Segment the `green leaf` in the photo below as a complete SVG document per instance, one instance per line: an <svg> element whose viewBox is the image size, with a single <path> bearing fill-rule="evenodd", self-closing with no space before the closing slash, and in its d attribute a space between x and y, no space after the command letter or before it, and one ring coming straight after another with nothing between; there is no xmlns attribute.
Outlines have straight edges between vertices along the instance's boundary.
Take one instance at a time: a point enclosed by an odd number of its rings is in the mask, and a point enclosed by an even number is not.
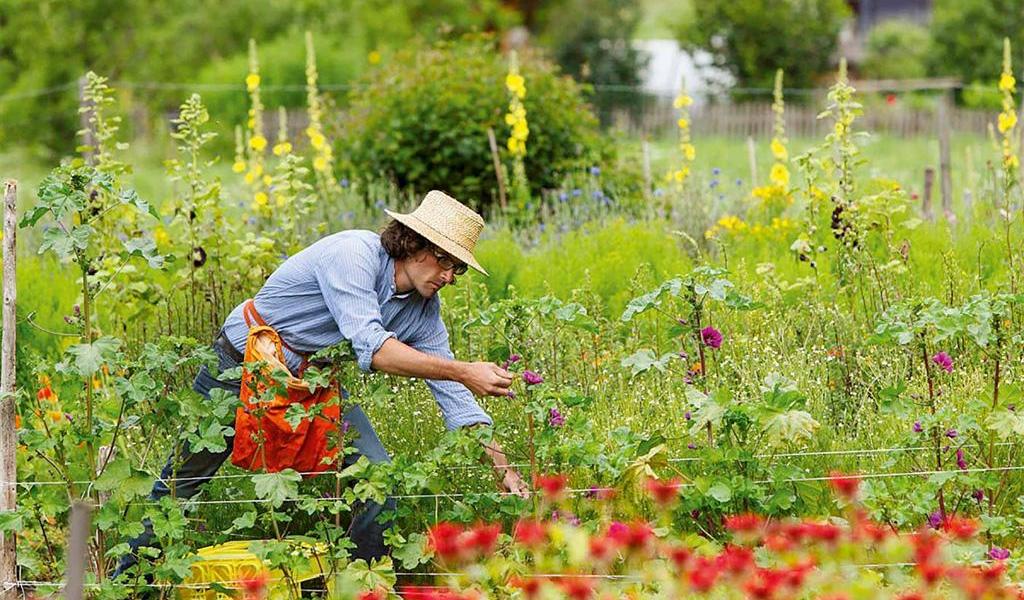
<svg viewBox="0 0 1024 600"><path fill-rule="evenodd" d="M718 483L709 488L707 494L716 500L721 503L726 503L730 501L732 497L732 493L729 487L723 483Z"/></svg>
<svg viewBox="0 0 1024 600"><path fill-rule="evenodd" d="M641 349L632 355L621 360L620 365L631 369L631 376L635 376L648 370L655 368L661 372L665 372L668 362L677 355L670 353L664 354L660 358L656 357L653 351L649 349Z"/></svg>
<svg viewBox="0 0 1024 600"><path fill-rule="evenodd" d="M116 358L116 354L120 347L121 343L119 339L107 336L99 338L90 344L79 344L69 347L67 351L73 358L73 370L84 378L90 380L95 373L99 371L103 364L111 362Z"/></svg>
<svg viewBox="0 0 1024 600"><path fill-rule="evenodd" d="M21 514L16 511L0 511L0 532L20 532L23 528L23 519Z"/></svg>
<svg viewBox="0 0 1024 600"><path fill-rule="evenodd" d="M255 526L257 514L255 511L249 511L238 517L232 521L231 530L242 530L249 529Z"/></svg>
<svg viewBox="0 0 1024 600"><path fill-rule="evenodd" d="M206 450L214 454L222 452L227 449L227 445L225 437L234 435L234 429L220 424L216 418L211 418L210 421L203 426L195 433L188 435L188 440L194 453Z"/></svg>
<svg viewBox="0 0 1024 600"><path fill-rule="evenodd" d="M151 268L158 269L162 268L165 263L165 257L158 252L155 241L152 238L138 237L126 240L123 245L128 255L132 256L145 258Z"/></svg>
<svg viewBox="0 0 1024 600"><path fill-rule="evenodd" d="M392 556L406 569L414 569L420 565L428 563L433 557L433 552L427 549L427 539L425 535L421 533L412 533L406 543L396 548L392 552Z"/></svg>
<svg viewBox="0 0 1024 600"><path fill-rule="evenodd" d="M301 475L292 469L287 469L279 472L260 474L252 476L257 497L263 499L268 499L274 508L279 508L285 500L298 498L298 483L301 479Z"/></svg>
<svg viewBox="0 0 1024 600"><path fill-rule="evenodd" d="M160 216L155 207L140 197L136 190L130 188L126 188L121 190L118 198L122 204L129 204L134 206L140 211L150 215L159 221Z"/></svg>

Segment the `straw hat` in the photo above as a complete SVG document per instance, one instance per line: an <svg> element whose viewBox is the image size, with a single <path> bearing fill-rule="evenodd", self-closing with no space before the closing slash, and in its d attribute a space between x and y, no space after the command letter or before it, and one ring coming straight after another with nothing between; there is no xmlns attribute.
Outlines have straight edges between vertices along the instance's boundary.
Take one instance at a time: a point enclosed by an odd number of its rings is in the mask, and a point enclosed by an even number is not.
<svg viewBox="0 0 1024 600"><path fill-rule="evenodd" d="M434 190L428 192L419 205L412 213L406 214L385 210L389 216L407 226L449 254L483 274L488 274L479 264L472 254L484 225L484 220L479 214L442 191Z"/></svg>

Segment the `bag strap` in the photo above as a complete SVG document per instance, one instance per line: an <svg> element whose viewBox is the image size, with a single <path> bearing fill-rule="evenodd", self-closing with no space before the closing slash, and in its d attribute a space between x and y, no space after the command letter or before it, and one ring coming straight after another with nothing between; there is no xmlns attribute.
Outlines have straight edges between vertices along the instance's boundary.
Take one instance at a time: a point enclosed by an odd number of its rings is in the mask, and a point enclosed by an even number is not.
<svg viewBox="0 0 1024 600"><path fill-rule="evenodd" d="M266 327L270 327L257 310L253 299L248 299L243 306L243 316L247 326L251 329L257 326ZM301 375L308 365L308 354L297 351L281 338L278 333L281 344L290 351L301 358L301 363L299 369L299 375Z"/></svg>

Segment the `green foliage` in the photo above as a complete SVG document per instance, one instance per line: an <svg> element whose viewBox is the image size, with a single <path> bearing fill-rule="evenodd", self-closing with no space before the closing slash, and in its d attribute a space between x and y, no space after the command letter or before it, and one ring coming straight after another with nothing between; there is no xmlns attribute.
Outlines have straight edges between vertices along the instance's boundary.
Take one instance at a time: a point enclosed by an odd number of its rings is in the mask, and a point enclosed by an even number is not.
<svg viewBox="0 0 1024 600"><path fill-rule="evenodd" d="M866 41L865 56L862 66L864 76L872 78L888 79L921 78L927 76L928 60L931 53L931 40L928 30L919 24L909 21L894 19L877 24L871 31Z"/></svg>
<svg viewBox="0 0 1024 600"><path fill-rule="evenodd" d="M1014 63L1019 64L1024 48L1024 0L937 0L933 4L933 11L930 28L932 39L936 42L933 47L931 70L934 74L958 76L965 82L993 80L998 77L1002 66L1002 49L995 41L1008 37L1014 51Z"/></svg>
<svg viewBox="0 0 1024 600"><path fill-rule="evenodd" d="M850 10L842 0L756 0L748 2L735 2L728 0L703 0L694 4L693 19L683 25L679 33L681 40L686 47L704 49L712 54L714 64L726 69L735 76L739 86L771 88L776 70L781 68L785 73L787 86L796 88L813 87L817 77L832 67L831 59L837 44L839 31Z"/></svg>
<svg viewBox="0 0 1024 600"><path fill-rule="evenodd" d="M510 165L505 141L508 131L504 116L509 97L504 82L509 67L488 38L468 38L456 43L443 43L427 49L404 51L352 92L350 115L342 126L342 154L350 160L349 170L359 178L387 177L402 187L411 187L420 192L435 188L449 191L465 203L483 209L490 207L497 198L497 184L487 136L488 127L494 131L503 161ZM527 90L524 101L530 133L525 160L526 175L534 191L556 186L563 173L598 159L602 150L595 119L583 103L578 85L558 74L557 69L540 58L523 55L520 62Z"/></svg>

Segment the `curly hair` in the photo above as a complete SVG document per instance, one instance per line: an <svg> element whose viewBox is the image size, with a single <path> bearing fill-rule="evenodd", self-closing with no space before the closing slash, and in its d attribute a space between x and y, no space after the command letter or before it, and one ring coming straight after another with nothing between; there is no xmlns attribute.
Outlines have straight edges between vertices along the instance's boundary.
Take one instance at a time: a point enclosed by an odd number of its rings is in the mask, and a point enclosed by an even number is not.
<svg viewBox="0 0 1024 600"><path fill-rule="evenodd" d="M422 250L431 248L433 244L424 237L407 226L396 220L392 220L380 233L381 244L392 259L397 260L403 260L414 256Z"/></svg>

